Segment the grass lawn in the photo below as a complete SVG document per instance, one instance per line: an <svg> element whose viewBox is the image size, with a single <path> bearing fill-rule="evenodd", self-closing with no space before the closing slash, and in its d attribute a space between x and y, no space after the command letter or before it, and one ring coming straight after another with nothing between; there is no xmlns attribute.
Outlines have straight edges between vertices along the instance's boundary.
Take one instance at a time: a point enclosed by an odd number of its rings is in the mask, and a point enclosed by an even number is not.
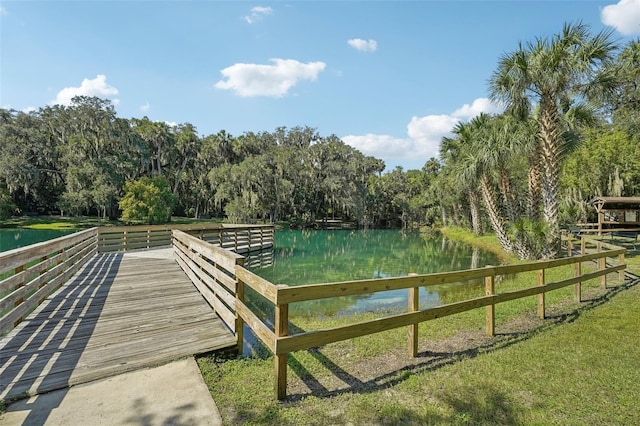
<svg viewBox="0 0 640 426"><path fill-rule="evenodd" d="M583 283L583 303L572 299L572 286L547 294L547 319L541 320L535 316L535 296L497 305L497 337L484 336L484 310L480 309L420 324L420 356L411 359L406 353L406 331L401 329L336 343L312 350L295 352L289 356L288 398L281 402L273 400L273 359L267 353L262 357L234 359L202 357L198 360L202 373L221 412L225 424L367 424L636 424L640 416L640 405L637 400L640 388L640 335L638 325L640 314L640 286L637 281L617 282L615 274L610 274L610 290L603 290L598 282ZM330 326L353 319L293 319L295 327L308 330ZM497 292L530 284L532 277L521 274L514 279L505 279L498 284ZM626 256L631 270L640 273L640 257L633 251ZM572 274L570 269L547 274L548 282ZM357 319L370 319L373 314L364 313Z"/></svg>

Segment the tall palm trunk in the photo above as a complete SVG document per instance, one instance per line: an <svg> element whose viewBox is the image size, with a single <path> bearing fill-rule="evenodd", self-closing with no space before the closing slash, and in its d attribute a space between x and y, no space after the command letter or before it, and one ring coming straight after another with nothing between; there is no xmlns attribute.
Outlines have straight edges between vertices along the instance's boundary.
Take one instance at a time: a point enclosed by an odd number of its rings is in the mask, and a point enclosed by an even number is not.
<svg viewBox="0 0 640 426"><path fill-rule="evenodd" d="M481 177L481 190L486 209L492 226L500 243L505 251L509 253L513 253L513 245L506 231L504 219L501 216L496 201L496 196L495 191L487 175L483 174Z"/></svg>
<svg viewBox="0 0 640 426"><path fill-rule="evenodd" d="M482 233L480 215L480 201L478 193L474 190L468 191L470 206L472 229L475 235L481 235Z"/></svg>
<svg viewBox="0 0 640 426"><path fill-rule="evenodd" d="M543 254L545 257L552 258L556 256L560 249L560 236L558 219L559 203L558 195L559 179L559 131L557 110L554 101L548 97L543 97L541 101L540 116L540 147L542 162L542 189L543 217L548 227L549 231L546 250Z"/></svg>
<svg viewBox="0 0 640 426"><path fill-rule="evenodd" d="M527 215L531 220L536 221L540 219L540 209L542 197L541 181L542 181L539 162L540 162L539 145L538 143L535 153L529 160L528 179Z"/></svg>

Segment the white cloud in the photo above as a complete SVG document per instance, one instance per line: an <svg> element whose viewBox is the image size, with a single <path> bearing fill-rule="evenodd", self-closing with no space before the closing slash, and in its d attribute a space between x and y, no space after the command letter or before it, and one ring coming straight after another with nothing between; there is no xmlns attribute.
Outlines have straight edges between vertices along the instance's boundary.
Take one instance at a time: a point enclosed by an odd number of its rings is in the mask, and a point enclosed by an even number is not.
<svg viewBox="0 0 640 426"><path fill-rule="evenodd" d="M377 50L377 42L371 39L367 40L357 38L355 39L351 39L347 41L349 45L357 50L367 52L373 52Z"/></svg>
<svg viewBox="0 0 640 426"><path fill-rule="evenodd" d="M350 135L342 137L343 141L359 150L366 155L371 155L384 160L388 170L400 165L414 167L421 167L430 157L438 157L440 143L443 137L452 135L451 131L458 122L468 120L482 113L498 113L503 110L486 98L475 99L471 104L465 104L451 114L429 115L421 117L413 116L407 126L407 138L398 138L387 135L368 134L360 136Z"/></svg>
<svg viewBox="0 0 640 426"><path fill-rule="evenodd" d="M270 7L257 6L250 9L251 14L244 17L245 21L250 24L252 24L261 20L265 17L264 16L270 15L273 13L273 9Z"/></svg>
<svg viewBox="0 0 640 426"><path fill-rule="evenodd" d="M71 101L74 96L93 96L111 99L111 100L115 106L119 103L119 99L112 99L111 97L119 93L118 89L106 83L106 75L97 75L95 79L91 80L85 78L79 87L68 87L61 90L57 95L55 100L51 101L52 105L58 104L67 106L71 104Z"/></svg>
<svg viewBox="0 0 640 426"><path fill-rule="evenodd" d="M168 126L173 128L177 127L178 124L175 122L164 121L164 123L168 125Z"/></svg>
<svg viewBox="0 0 640 426"><path fill-rule="evenodd" d="M22 109L22 112L27 113L33 112L37 110L38 109L32 106L25 107L27 108Z"/></svg>
<svg viewBox="0 0 640 426"><path fill-rule="evenodd" d="M140 106L139 109L142 113L147 113L150 109L150 105L148 101L147 100L145 104Z"/></svg>
<svg viewBox="0 0 640 426"><path fill-rule="evenodd" d="M478 98L473 101L471 105L465 103L463 106L452 113L452 116L455 117L467 119L473 118L483 112L485 113L492 114L500 113L505 109L487 98Z"/></svg>
<svg viewBox="0 0 640 426"><path fill-rule="evenodd" d="M604 7L601 11L601 21L606 25L614 27L616 30L625 35L640 34L640 0L620 0L618 3Z"/></svg>
<svg viewBox="0 0 640 426"><path fill-rule="evenodd" d="M326 64L322 62L314 62L302 63L296 60L275 58L270 60L272 65L237 63L220 71L226 80L220 80L215 85L216 89L233 90L237 95L245 97L263 96L279 98L284 96L300 80L316 81L319 73L325 69Z"/></svg>

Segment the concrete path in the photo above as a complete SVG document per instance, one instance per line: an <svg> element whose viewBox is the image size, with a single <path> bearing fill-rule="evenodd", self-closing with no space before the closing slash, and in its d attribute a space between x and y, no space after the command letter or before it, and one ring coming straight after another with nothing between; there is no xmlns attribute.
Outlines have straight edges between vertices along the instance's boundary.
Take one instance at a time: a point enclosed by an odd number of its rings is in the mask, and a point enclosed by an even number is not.
<svg viewBox="0 0 640 426"><path fill-rule="evenodd" d="M159 367L136 371L93 382L75 386L15 402L7 407L7 412L0 416L0 425L142 425L146 426L161 425L221 425L222 421L218 410L204 382L194 359L190 358L170 363Z"/></svg>

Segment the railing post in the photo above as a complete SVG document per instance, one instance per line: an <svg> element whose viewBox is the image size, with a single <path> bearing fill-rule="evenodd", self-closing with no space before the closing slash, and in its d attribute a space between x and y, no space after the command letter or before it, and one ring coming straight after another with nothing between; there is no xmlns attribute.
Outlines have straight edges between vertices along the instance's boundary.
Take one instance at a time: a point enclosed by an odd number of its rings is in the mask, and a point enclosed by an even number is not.
<svg viewBox="0 0 640 426"><path fill-rule="evenodd" d="M602 271L606 269L606 257L602 257L598 259L598 270ZM606 274L600 277L600 281L603 288L604 289L608 288L607 287L607 279ZM597 243L597 251L598 253L602 252L602 244L599 240Z"/></svg>
<svg viewBox="0 0 640 426"><path fill-rule="evenodd" d="M126 253L127 250L127 232L125 229L123 232L123 248Z"/></svg>
<svg viewBox="0 0 640 426"><path fill-rule="evenodd" d="M486 334L490 336L495 336L495 305L496 304L492 303L486 306ZM485 296L493 296L495 291L495 275L493 274L485 277Z"/></svg>
<svg viewBox="0 0 640 426"><path fill-rule="evenodd" d="M418 349L418 323L415 323L408 326L408 350L409 356L413 357L417 357ZM419 287L409 287L408 290L408 312L417 312L419 309ZM409 273L408 276L417 276L418 274L413 273Z"/></svg>
<svg viewBox="0 0 640 426"><path fill-rule="evenodd" d="M537 314L540 319L545 319L545 293L543 292L538 294L537 301ZM545 269L540 269L542 270L538 270L537 279L539 286L545 286Z"/></svg>
<svg viewBox="0 0 640 426"><path fill-rule="evenodd" d="M282 354L275 354L275 389L276 397L279 401L286 397L287 379L287 367L288 353ZM286 336L288 333L288 304L275 304L275 334L276 338Z"/></svg>
<svg viewBox="0 0 640 426"><path fill-rule="evenodd" d="M574 295L575 299L577 302L581 302L581 282L579 282L574 285ZM574 277L578 277L582 275L582 261L580 261L574 264Z"/></svg>
<svg viewBox="0 0 640 426"><path fill-rule="evenodd" d="M244 322L243 318L239 314L236 308L235 316L236 314L236 327L237 349L239 355L243 354L244 334ZM240 303L244 304L245 298L244 283L240 280L236 279L236 301Z"/></svg>
<svg viewBox="0 0 640 426"><path fill-rule="evenodd" d="M618 255L618 261L619 265L621 265L625 263L625 253L623 252ZM622 283L624 283L625 277L625 271L624 269L619 271L619 281Z"/></svg>

